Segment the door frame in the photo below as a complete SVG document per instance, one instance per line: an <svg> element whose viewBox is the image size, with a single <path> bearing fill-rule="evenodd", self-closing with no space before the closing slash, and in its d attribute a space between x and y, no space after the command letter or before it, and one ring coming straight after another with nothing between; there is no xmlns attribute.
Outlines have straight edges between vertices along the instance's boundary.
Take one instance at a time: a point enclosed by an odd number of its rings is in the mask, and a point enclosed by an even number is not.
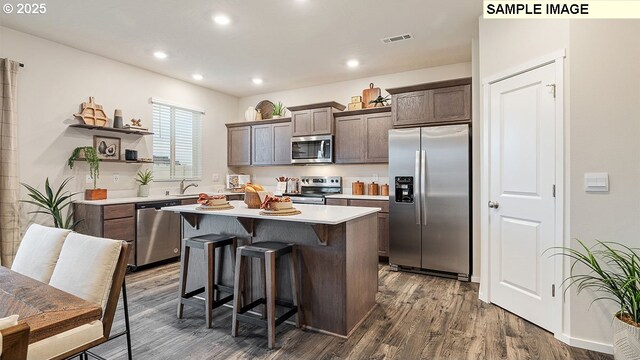
<svg viewBox="0 0 640 360"><path fill-rule="evenodd" d="M568 235L565 230L565 210L565 160L564 155L565 151L564 130L565 125L564 106L564 60L566 56L566 50L562 49L495 74L482 79L482 89L483 99L481 103L482 125L480 130L481 146L480 153L481 169L480 219L481 231L481 273L479 299L487 303L491 303L490 274L490 262L489 211L485 205L490 199L490 167L489 151L490 141L489 135L490 123L491 85L505 79L551 64L555 67L556 89L555 114L556 118L555 137L555 185L556 183L554 246L568 246ZM569 302L563 303L563 293L560 286L564 278L565 271L562 257L556 256L554 260L554 273L555 295L553 302L552 328L547 330L553 332L556 339L563 334L564 311L569 312Z"/></svg>

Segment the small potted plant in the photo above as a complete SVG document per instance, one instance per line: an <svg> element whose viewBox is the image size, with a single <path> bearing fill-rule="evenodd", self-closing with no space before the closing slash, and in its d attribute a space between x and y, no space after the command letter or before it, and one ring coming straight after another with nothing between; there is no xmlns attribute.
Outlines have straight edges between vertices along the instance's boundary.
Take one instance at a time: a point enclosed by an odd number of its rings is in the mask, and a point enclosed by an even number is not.
<svg viewBox="0 0 640 360"><path fill-rule="evenodd" d="M96 149L87 145L86 147L81 147L75 148L67 162L68 166L73 169L76 160L83 160L87 162L89 166L89 173L90 177L93 181L93 189L85 189L85 200L102 200L107 198L107 189L101 189L97 188L97 180L99 176L99 167L100 161Z"/></svg>
<svg viewBox="0 0 640 360"><path fill-rule="evenodd" d="M565 256L572 260L570 276L562 283L566 285L565 292L572 286L576 286L578 294L587 289L593 290L598 295L594 301L607 300L614 301L620 307L613 317L613 333L614 355L615 360L640 359L640 249L633 249L620 243L597 241L594 246L588 247L578 239L581 248L578 250L570 248L560 248L561 252L554 254Z"/></svg>
<svg viewBox="0 0 640 360"><path fill-rule="evenodd" d="M375 99L370 101L369 103L372 104L374 104L374 107L382 106L386 106L389 101L389 95L388 95L385 97L379 96Z"/></svg>
<svg viewBox="0 0 640 360"><path fill-rule="evenodd" d="M151 170L147 169L143 171L138 171L136 180L139 184L138 195L140 197L148 197L150 189L150 183L153 179L153 174Z"/></svg>
<svg viewBox="0 0 640 360"><path fill-rule="evenodd" d="M282 103L283 102L279 102L275 104L274 105L274 109L272 114L272 118L277 119L283 117L286 109Z"/></svg>

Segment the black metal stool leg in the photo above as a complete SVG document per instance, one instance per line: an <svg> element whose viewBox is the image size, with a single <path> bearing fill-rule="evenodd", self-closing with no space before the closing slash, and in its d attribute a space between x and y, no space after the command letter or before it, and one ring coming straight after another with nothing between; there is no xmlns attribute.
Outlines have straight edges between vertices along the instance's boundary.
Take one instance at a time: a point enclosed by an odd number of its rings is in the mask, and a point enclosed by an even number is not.
<svg viewBox="0 0 640 360"><path fill-rule="evenodd" d="M125 330L127 346L128 360L132 360L131 336L130 324L129 319L128 305L126 289L126 283L124 278L123 280L122 288L123 302L124 317L125 325Z"/></svg>

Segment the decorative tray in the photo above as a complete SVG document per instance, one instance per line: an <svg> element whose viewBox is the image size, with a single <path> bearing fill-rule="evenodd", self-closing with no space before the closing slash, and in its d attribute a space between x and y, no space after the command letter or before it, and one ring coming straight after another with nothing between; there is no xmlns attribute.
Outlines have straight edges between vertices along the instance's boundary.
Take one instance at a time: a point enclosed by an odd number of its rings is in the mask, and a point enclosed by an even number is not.
<svg viewBox="0 0 640 360"><path fill-rule="evenodd" d="M294 208L289 208L291 209L279 210L262 210L258 213L261 215L274 216L288 216L301 214L302 213L298 210Z"/></svg>
<svg viewBox="0 0 640 360"><path fill-rule="evenodd" d="M228 201L226 204L222 205L214 205L212 206L200 205L195 208L198 210L216 211L219 210L227 210L234 209L234 206L230 205Z"/></svg>

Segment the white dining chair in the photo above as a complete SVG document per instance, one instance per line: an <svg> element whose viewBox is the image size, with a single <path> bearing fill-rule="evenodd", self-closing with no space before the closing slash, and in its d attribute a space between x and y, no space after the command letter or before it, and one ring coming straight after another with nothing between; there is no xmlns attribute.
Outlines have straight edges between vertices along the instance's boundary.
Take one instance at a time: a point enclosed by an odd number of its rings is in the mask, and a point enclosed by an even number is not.
<svg viewBox="0 0 640 360"><path fill-rule="evenodd" d="M11 270L45 283L49 282L57 262L66 237L71 233L71 230L48 227L36 224L32 224L27 230L23 237L11 267Z"/></svg>
<svg viewBox="0 0 640 360"><path fill-rule="evenodd" d="M14 315L4 318L0 318L0 360L22 360L26 359L29 336L29 326L26 324L18 324L18 315Z"/></svg>
<svg viewBox="0 0 640 360"><path fill-rule="evenodd" d="M101 319L31 344L28 351L28 360L65 359L71 356L81 354L86 357L85 351L110 339L110 333L121 289L123 286L129 252L127 242L100 238L74 233L67 236L49 282L50 285L86 300L100 305L103 309L103 315ZM127 349L130 350L130 342Z"/></svg>

